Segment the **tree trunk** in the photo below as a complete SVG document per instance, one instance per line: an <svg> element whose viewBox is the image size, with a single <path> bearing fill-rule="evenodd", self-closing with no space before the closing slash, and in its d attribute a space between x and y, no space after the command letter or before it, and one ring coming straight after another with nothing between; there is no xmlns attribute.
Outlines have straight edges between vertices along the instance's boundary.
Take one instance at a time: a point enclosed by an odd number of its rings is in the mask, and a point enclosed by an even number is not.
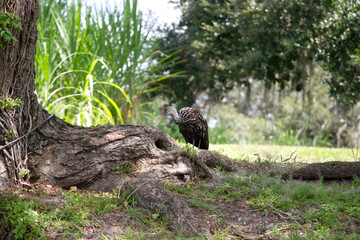
<svg viewBox="0 0 360 240"><path fill-rule="evenodd" d="M340 147L342 147L342 135L344 131L345 131L347 127L347 123L344 123L343 126L341 126L338 130L336 134L337 145L338 149Z"/></svg>
<svg viewBox="0 0 360 240"><path fill-rule="evenodd" d="M12 13L19 17L22 26L22 30L10 28L14 36L19 41L13 42L5 43L0 52L0 97L3 101L18 98L23 102L19 107L15 107L8 109L0 107L0 144L4 144L22 135L27 132L41 121L47 114L41 108L38 103L35 93L35 82L34 61L36 49L37 33L37 21L40 9L38 1L28 1L24 0L20 1L4 0L0 4L0 11ZM16 143L0 152L0 189L23 180L20 172L26 169L28 157L28 143L24 140Z"/></svg>
<svg viewBox="0 0 360 240"><path fill-rule="evenodd" d="M246 85L246 95L244 107L244 113L247 117L248 116L251 110L251 82L249 79Z"/></svg>
<svg viewBox="0 0 360 240"><path fill-rule="evenodd" d="M267 115L269 111L268 96L268 90L267 85L268 84L264 83L263 101L264 107L263 111L263 115L265 116Z"/></svg>

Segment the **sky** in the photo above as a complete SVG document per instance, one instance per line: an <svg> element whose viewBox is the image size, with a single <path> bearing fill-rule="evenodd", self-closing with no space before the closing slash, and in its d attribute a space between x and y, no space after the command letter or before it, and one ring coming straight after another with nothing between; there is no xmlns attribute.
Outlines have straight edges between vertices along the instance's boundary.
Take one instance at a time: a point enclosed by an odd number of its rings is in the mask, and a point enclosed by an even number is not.
<svg viewBox="0 0 360 240"><path fill-rule="evenodd" d="M150 10L152 11L155 18L157 18L157 22L160 24L176 22L180 19L180 15L181 15L180 9L175 9L175 4L169 3L167 2L170 0L138 0L138 6L145 14Z"/></svg>
<svg viewBox="0 0 360 240"><path fill-rule="evenodd" d="M146 15L151 11L153 16L156 20L156 25L170 24L173 22L177 22L180 18L181 13L180 9L175 9L174 4L167 2L170 0L138 0L138 8ZM107 2L111 8L116 5L121 6L123 5L123 0L88 0L87 3L98 7L104 6Z"/></svg>

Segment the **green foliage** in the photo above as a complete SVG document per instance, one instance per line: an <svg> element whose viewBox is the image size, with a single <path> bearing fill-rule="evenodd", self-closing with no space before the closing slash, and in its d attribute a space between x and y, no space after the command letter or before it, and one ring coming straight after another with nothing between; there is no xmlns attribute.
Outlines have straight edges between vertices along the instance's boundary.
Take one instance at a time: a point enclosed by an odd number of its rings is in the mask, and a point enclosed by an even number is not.
<svg viewBox="0 0 360 240"><path fill-rule="evenodd" d="M113 172L120 175L131 173L137 166L133 164L125 163L127 164L120 164L120 162L117 168L113 168L112 171Z"/></svg>
<svg viewBox="0 0 360 240"><path fill-rule="evenodd" d="M97 194L93 193L70 192L63 192L60 201L60 205L48 204L38 199L23 199L17 196L9 194L4 194L0 196L0 233L9 232L16 239L47 239L46 232L56 229L65 237L81 237L85 235L79 229L89 226L96 226L97 223L95 214L101 215L111 211L124 209L119 203L126 195L119 197L106 193ZM39 191L38 195L44 199L47 195Z"/></svg>
<svg viewBox="0 0 360 240"><path fill-rule="evenodd" d="M216 120L217 124L210 128L210 143L244 143L319 146L327 147L338 146L350 147L356 145L356 140L353 134L357 124L356 113L343 114L339 105L329 97L330 86L323 83L330 74L320 67L322 62L316 63L320 51L317 39L320 35L318 28L330 10L335 9L333 3L326 2L295 1L230 1L226 2L212 1L184 1L182 21L176 26L164 30L166 34L160 41L159 48L163 51L178 47L179 53L172 58L180 63L166 70L172 72L181 68L186 69L186 76L181 80L177 78L170 78L162 83L171 87L161 93L168 96L169 101L190 104L196 101L207 111L207 120ZM348 122L348 127L339 139L336 135L338 129L343 125L344 121ZM250 91L241 91L244 87ZM241 97L249 93L249 97Z"/></svg>
<svg viewBox="0 0 360 240"><path fill-rule="evenodd" d="M222 105L213 105L209 114L211 117L208 118L208 123L215 120L216 122L215 126L209 126L209 140L211 144L221 144L225 143L230 144L241 144L258 143L262 143L266 141L266 136L271 135L271 124L263 118L254 118L246 116L242 113L238 113L236 109L232 104L226 105L220 104Z"/></svg>
<svg viewBox="0 0 360 240"><path fill-rule="evenodd" d="M166 186L169 190L185 195L189 197L190 204L195 207L201 208L205 210L213 212L217 210L216 202L219 201L228 203L238 201L246 194L243 190L236 189L228 184L224 184L210 189L201 187L199 186L195 186L189 185L185 188L176 187L168 185Z"/></svg>
<svg viewBox="0 0 360 240"><path fill-rule="evenodd" d="M357 92L359 81L358 77L359 63L359 5L357 1L330 1L293 0L275 1L271 0L251 1L227 1L188 0L179 2L182 10L182 18L179 24L162 30L165 35L161 40L159 47L163 52L169 49L177 49L180 53L174 56L174 60L178 61L179 65L166 69L171 72L179 68L186 69L187 79L169 79L166 84L177 87L164 92L171 101L186 102L196 99L196 93L207 92L211 98L218 100L222 94L236 86L243 85L247 86L254 80L261 80L268 89L277 83L282 90L288 82L293 90L300 91L307 91L309 81L312 77L312 65L316 59L322 63L324 68L332 74L328 80L325 76L321 81L325 81L330 85L330 90L339 102L345 102L353 106L360 98Z"/></svg>
<svg viewBox="0 0 360 240"><path fill-rule="evenodd" d="M280 162L284 163L285 162L289 162L287 161L292 160L293 163L297 163L296 162L297 155L296 150L292 152L289 157L283 159L282 155L280 155Z"/></svg>
<svg viewBox="0 0 360 240"><path fill-rule="evenodd" d="M245 96L246 88L236 88L224 95L224 99L222 103L212 104L208 106L207 118L209 125L210 144L268 144L302 146L310 146L333 147L338 145L342 147L349 147L356 146L358 141L357 129L358 123L356 118L359 107L353 109L354 113L346 115L337 112L336 104L327 93L330 88L320 82L322 77L326 73L317 67L312 75L311 90L311 99L302 104L301 98L302 94L291 91L290 86L286 84L286 88L282 90L277 87L267 92L267 97L265 101L264 96L264 86L259 83L253 83L249 110L244 114L243 106L246 101ZM347 122L347 128L341 135L341 142L337 136L337 130Z"/></svg>
<svg viewBox="0 0 360 240"><path fill-rule="evenodd" d="M0 99L0 108L8 110L13 107L19 106L23 103L22 102L20 99L16 98L16 99L9 98L7 99Z"/></svg>
<svg viewBox="0 0 360 240"><path fill-rule="evenodd" d="M86 126L104 124L133 124L142 123L144 119L143 107L149 100L149 93L158 91L160 87L156 85L169 76L156 74L162 65L169 64L167 57L162 57L160 61L156 62L152 59L160 53L155 50L156 44L149 36L152 27L144 22L142 14L137 8L137 1L125 0L122 7L111 10L107 7L101 10L83 6L82 1L74 1L70 4L64 0L43 2L38 24L39 32L39 39L37 43L36 66L36 84L38 96L43 107L50 112L56 112L58 116L73 124Z"/></svg>
<svg viewBox="0 0 360 240"><path fill-rule="evenodd" d="M351 152L352 150L353 160L356 161L360 161L359 153L359 149L357 148L356 150L352 149Z"/></svg>
<svg viewBox="0 0 360 240"><path fill-rule="evenodd" d="M15 133L17 132L12 129L9 129L8 133L8 137L11 139L15 137L16 136Z"/></svg>
<svg viewBox="0 0 360 240"><path fill-rule="evenodd" d="M326 80L330 87L330 92L343 106L348 107L356 104L360 99L360 93L356 90L360 88L360 81L359 77L360 71L360 47L359 43L360 39L360 26L359 22L360 14L360 5L358 1L332 1L333 7L322 20L318 27L319 33L314 40L318 44L317 59L323 63L323 67L331 73L331 74Z"/></svg>
<svg viewBox="0 0 360 240"><path fill-rule="evenodd" d="M11 41L17 42L18 41L13 35L10 29L11 28L19 29L22 30L21 23L19 20L19 18L15 15L11 13L5 12L0 11L0 48L3 47L5 41L5 43L7 43Z"/></svg>
<svg viewBox="0 0 360 240"><path fill-rule="evenodd" d="M106 193L95 194L93 193L86 193L72 192L70 191L63 193L63 196L66 201L61 208L65 211L59 211L59 214L66 217L74 220L78 219L79 221L85 220L89 218L90 213L95 213L101 215L114 210L118 210L122 209L119 203L119 198L113 195ZM90 222L83 222L87 224ZM121 196L122 198L125 196Z"/></svg>
<svg viewBox="0 0 360 240"><path fill-rule="evenodd" d="M41 228L41 216L36 208L36 204L32 201L28 202L16 198L11 195L2 195L0 198L0 232L7 230L10 232L14 239L37 239L45 237L43 230Z"/></svg>
<svg viewBox="0 0 360 240"><path fill-rule="evenodd" d="M188 152L193 155L196 156L197 156L197 152L195 147L191 144L189 143L187 143L181 146L181 147L184 151Z"/></svg>

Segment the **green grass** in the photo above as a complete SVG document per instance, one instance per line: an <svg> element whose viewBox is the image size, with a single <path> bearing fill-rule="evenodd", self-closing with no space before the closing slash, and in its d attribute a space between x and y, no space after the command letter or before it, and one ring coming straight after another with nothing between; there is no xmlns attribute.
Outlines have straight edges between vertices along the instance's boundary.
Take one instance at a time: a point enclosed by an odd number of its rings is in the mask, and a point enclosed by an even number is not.
<svg viewBox="0 0 360 240"><path fill-rule="evenodd" d="M168 218L160 216L160 212L151 212L150 210L135 206L137 204L132 197L128 199L130 192L125 192L120 196L116 190L111 193L101 193L86 191L68 191L60 189L58 193L50 192L46 192L40 189L36 192L19 189L18 190L0 195L0 236L7 236L10 230L13 239L50 239L59 237L62 239L79 239L85 236L88 229L96 229L104 227L101 218L104 214L112 212L122 217L120 223L115 219L113 223L121 225L121 229L117 228L112 231L115 235L115 239L147 239L153 235L165 239L169 237L175 240L180 233L169 231ZM103 239L107 239L106 235L102 234Z"/></svg>
<svg viewBox="0 0 360 240"><path fill-rule="evenodd" d="M216 145L210 145L210 150L219 152L226 155L231 158L241 160L255 161L259 159L273 161L280 162L285 160L290 157L292 153L294 153L289 161L289 162L293 162L296 155L296 162L312 163L317 162L340 161L360 161L359 155L360 154L356 155L357 149L341 148L332 148L293 146L264 145L246 145L224 144L218 144Z"/></svg>
<svg viewBox="0 0 360 240"><path fill-rule="evenodd" d="M13 228L12 233L15 239L31 239L46 238L53 232L64 237L80 237L84 236L80 229L87 227L97 227L99 223L94 216L100 216L107 212L123 209L120 203L124 198L119 198L111 194L105 193L98 194L93 192L91 193L83 192L83 193L67 191L62 191L57 200L58 204L54 204L45 199L52 197L39 190L37 193L38 196L30 197L26 197L26 191L20 189L11 194L4 194L0 196L0 220L0 232Z"/></svg>
<svg viewBox="0 0 360 240"><path fill-rule="evenodd" d="M262 175L253 175L250 183L248 178L244 177L227 179L231 186L246 186L252 194L248 198L248 202L254 209L262 209L266 212L272 211L279 212L289 212L298 223L297 228L303 232L303 237L298 239L353 239L350 237L360 237L360 210L357 206L360 201L360 196L358 192L359 179L354 180L353 184L341 183L326 184L321 181L311 183L298 181L290 181L284 182L279 179ZM283 238L285 239L293 239L299 231L294 231L291 238ZM282 238L280 234L278 237Z"/></svg>
<svg viewBox="0 0 360 240"><path fill-rule="evenodd" d="M218 211L217 206L230 203L245 197L246 201L253 210L247 211L263 211L266 215L271 212L275 212L292 220L292 224L285 225L280 223L268 230L274 239L356 239L360 238L360 209L358 205L360 201L360 196L358 192L360 184L360 179L355 179L351 184L343 182L328 184L321 181L311 182L295 181L291 180L284 182L278 177L270 177L265 173L248 176L244 175L230 176L226 177L224 185L213 187L206 187L198 185L192 185L185 188L168 186L169 189L182 195L187 199L191 206L206 211L213 216L221 219L222 213ZM223 227L228 226L225 220Z"/></svg>

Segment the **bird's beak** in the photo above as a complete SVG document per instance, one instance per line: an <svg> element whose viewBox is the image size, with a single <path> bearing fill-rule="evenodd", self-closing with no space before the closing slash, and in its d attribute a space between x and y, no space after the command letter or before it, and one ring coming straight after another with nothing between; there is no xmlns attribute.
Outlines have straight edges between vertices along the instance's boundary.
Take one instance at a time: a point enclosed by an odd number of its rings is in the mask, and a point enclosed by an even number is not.
<svg viewBox="0 0 360 240"><path fill-rule="evenodd" d="M163 113L159 118L155 124L154 126L157 127L157 126L165 115L167 114Z"/></svg>

